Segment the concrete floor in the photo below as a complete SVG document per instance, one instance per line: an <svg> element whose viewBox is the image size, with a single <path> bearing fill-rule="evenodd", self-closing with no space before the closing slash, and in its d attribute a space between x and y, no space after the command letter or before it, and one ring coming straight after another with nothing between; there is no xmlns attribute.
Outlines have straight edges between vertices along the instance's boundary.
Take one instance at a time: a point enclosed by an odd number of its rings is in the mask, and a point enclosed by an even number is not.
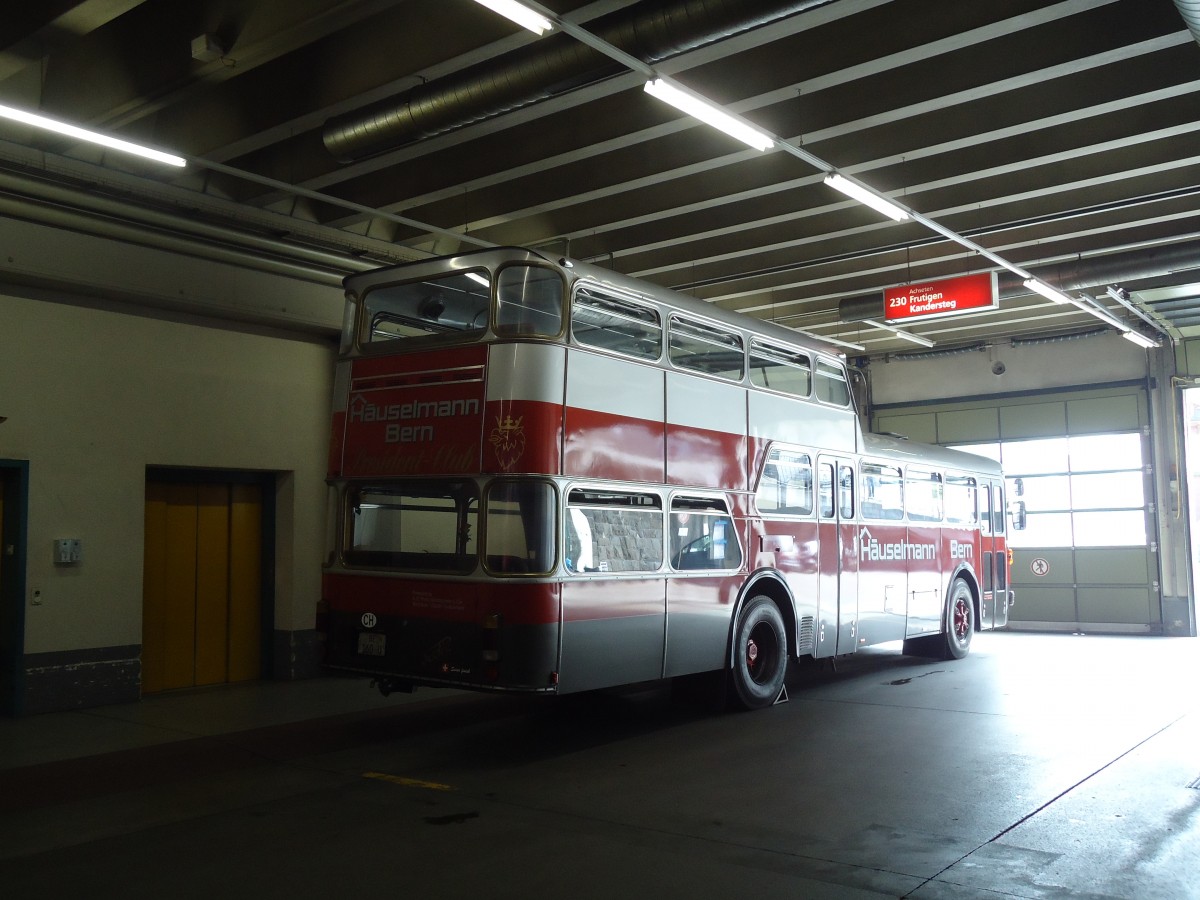
<svg viewBox="0 0 1200 900"><path fill-rule="evenodd" d="M381 698L360 681L267 683L154 697L134 705L0 721L0 895L7 898L374 897L600 898L646 896L701 898L1200 898L1200 644L1197 639L1003 634L979 634L969 658L935 663L877 649L840 662L837 671L792 671L788 702L757 714L710 714L658 690L542 701L423 690L411 697Z"/></svg>

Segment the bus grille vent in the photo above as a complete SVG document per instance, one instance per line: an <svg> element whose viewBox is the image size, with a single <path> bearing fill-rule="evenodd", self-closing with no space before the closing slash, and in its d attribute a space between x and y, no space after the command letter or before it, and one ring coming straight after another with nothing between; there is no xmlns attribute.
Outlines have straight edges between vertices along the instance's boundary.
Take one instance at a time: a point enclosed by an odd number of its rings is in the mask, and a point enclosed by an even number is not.
<svg viewBox="0 0 1200 900"><path fill-rule="evenodd" d="M806 616L801 618L798 640L798 653L811 653L814 648L814 618L811 616Z"/></svg>

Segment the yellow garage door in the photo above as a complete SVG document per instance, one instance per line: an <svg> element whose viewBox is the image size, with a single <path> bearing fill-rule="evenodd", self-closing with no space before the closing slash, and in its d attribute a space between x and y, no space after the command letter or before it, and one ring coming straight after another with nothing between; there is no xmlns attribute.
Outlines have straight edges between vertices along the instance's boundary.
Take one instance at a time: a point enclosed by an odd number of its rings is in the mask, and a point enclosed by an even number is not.
<svg viewBox="0 0 1200 900"><path fill-rule="evenodd" d="M147 482L146 507L142 671L142 692L149 693L180 688L259 679L262 669L262 488L256 484L163 483Z"/></svg>

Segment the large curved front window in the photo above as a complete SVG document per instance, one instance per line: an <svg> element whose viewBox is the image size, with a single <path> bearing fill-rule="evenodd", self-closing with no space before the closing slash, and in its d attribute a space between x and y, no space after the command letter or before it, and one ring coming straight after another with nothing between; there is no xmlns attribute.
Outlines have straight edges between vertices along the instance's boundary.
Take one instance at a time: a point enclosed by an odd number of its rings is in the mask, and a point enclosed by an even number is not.
<svg viewBox="0 0 1200 900"><path fill-rule="evenodd" d="M365 314L361 344L366 344L433 335L460 335L484 332L487 326L490 303L490 283L486 270L455 273L441 278L379 286L367 291L363 299Z"/></svg>
<svg viewBox="0 0 1200 900"><path fill-rule="evenodd" d="M510 265L501 269L497 278L497 301L495 331L502 335L532 335L552 337L561 333L563 321L563 282L557 271L543 267L520 265Z"/></svg>

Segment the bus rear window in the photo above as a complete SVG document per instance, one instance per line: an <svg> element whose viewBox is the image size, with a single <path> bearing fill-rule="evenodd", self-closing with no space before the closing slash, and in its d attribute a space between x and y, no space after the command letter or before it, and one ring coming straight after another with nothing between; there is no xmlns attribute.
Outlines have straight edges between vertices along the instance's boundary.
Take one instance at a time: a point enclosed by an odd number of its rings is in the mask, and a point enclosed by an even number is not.
<svg viewBox="0 0 1200 900"><path fill-rule="evenodd" d="M434 335L456 335L482 333L487 326L490 291L490 284L486 271L458 273L439 279L380 286L369 291L364 295L365 321L360 339L362 344Z"/></svg>
<svg viewBox="0 0 1200 900"><path fill-rule="evenodd" d="M478 531L478 495L474 482L427 480L352 487L347 492L348 514L344 555L347 565L395 569L403 571L470 572L476 567L476 535Z"/></svg>
<svg viewBox="0 0 1200 900"><path fill-rule="evenodd" d="M583 286L578 289L573 300L572 315L572 333L576 341L582 344L646 360L657 360L661 357L662 335L661 321L657 311L647 306L621 298L605 294L593 287Z"/></svg>

